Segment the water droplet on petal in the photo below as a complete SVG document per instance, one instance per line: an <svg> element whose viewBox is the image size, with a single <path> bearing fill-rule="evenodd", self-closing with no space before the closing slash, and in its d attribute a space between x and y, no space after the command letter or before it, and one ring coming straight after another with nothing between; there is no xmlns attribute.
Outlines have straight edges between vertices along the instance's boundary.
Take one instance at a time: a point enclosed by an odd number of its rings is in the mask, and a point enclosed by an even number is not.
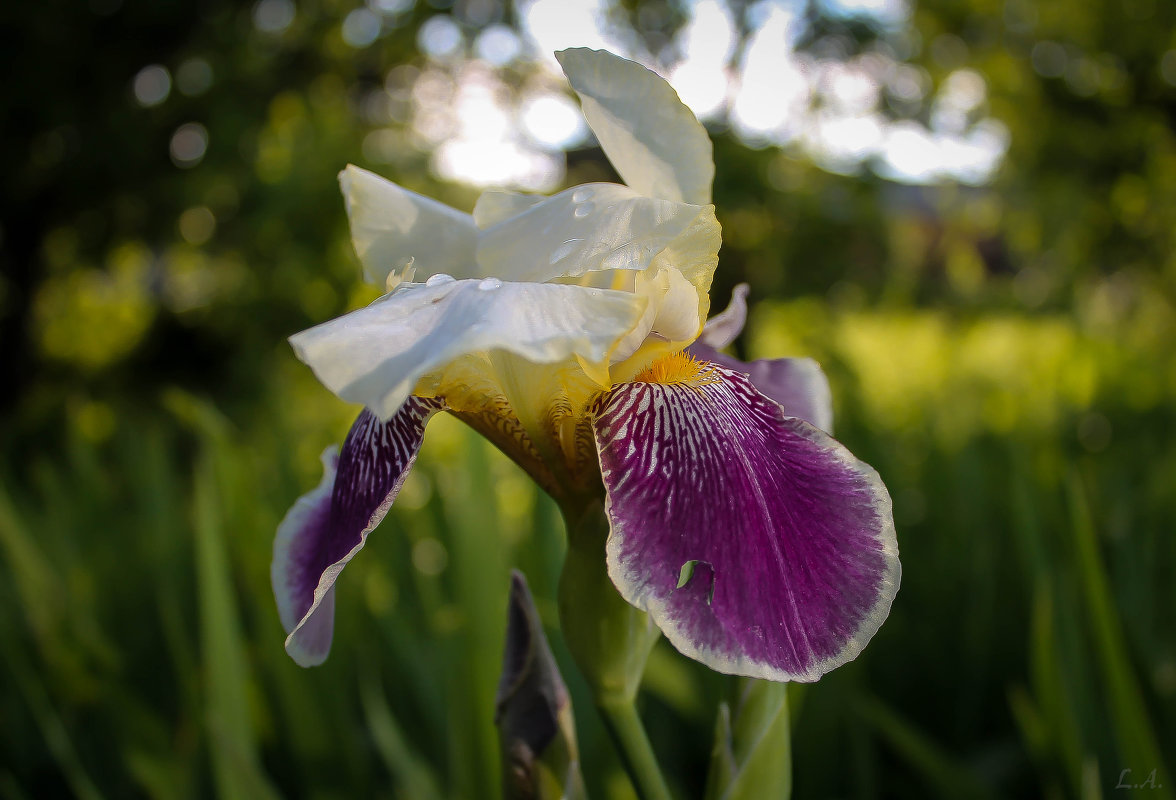
<svg viewBox="0 0 1176 800"><path fill-rule="evenodd" d="M478 289L485 291L491 291L499 288L503 285L500 279L493 277L486 277L478 285Z"/></svg>
<svg viewBox="0 0 1176 800"><path fill-rule="evenodd" d="M572 215L576 218L583 218L591 214L594 209L594 204L590 202L585 202L575 207Z"/></svg>
<svg viewBox="0 0 1176 800"><path fill-rule="evenodd" d="M594 195L593 189L589 188L581 188L574 191L572 195L572 201L575 203L583 203L591 199Z"/></svg>
<svg viewBox="0 0 1176 800"><path fill-rule="evenodd" d="M454 282L456 278L444 273L438 273L429 277L425 282L426 286L438 286Z"/></svg>

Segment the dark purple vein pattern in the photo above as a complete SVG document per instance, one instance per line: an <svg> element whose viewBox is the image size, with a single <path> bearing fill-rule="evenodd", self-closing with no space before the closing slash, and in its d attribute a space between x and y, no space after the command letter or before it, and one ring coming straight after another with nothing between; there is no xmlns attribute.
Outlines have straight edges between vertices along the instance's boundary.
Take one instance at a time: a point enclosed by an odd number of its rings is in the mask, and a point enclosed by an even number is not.
<svg viewBox="0 0 1176 800"><path fill-rule="evenodd" d="M683 384L630 383L616 387L597 407L594 425L611 527L607 548L609 575L625 599L648 612L678 650L718 671L776 680L811 681L856 656L884 621L901 579L890 498L875 470L854 458L843 446L805 421L785 415L780 406L760 393L744 374L714 366L706 381Z"/></svg>
<svg viewBox="0 0 1176 800"><path fill-rule="evenodd" d="M386 424L365 408L354 423L337 457L330 449L323 455L324 478L317 488L297 501L278 527L270 575L283 626L289 634L285 644L288 654L303 667L322 663L329 652L333 627L334 583L343 568L365 544L367 536L385 516L418 454L427 420L443 406L440 400L411 397Z"/></svg>
<svg viewBox="0 0 1176 800"><path fill-rule="evenodd" d="M699 340L687 348L687 352L697 359L717 364L733 371L747 374L758 391L781 405L786 415L800 418L831 435L833 429L832 395L827 378L818 363L809 357L766 359L744 362L716 350Z"/></svg>

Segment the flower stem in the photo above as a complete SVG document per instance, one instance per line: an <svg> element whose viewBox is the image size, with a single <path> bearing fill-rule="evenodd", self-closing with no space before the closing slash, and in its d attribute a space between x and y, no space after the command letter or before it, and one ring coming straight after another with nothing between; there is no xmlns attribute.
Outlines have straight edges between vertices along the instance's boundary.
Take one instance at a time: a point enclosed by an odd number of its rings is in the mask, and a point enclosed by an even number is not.
<svg viewBox="0 0 1176 800"><path fill-rule="evenodd" d="M660 633L646 613L628 604L619 594L607 574L605 552L608 523L601 504L598 500L576 508L564 508L568 531L568 548L559 587L559 610L564 640L587 683L625 766L642 800L669 800L670 795L634 704L647 658Z"/></svg>
<svg viewBox="0 0 1176 800"><path fill-rule="evenodd" d="M640 798L644 800L670 800L671 795L662 775L643 725L631 699L606 699L602 698L597 701L599 710Z"/></svg>

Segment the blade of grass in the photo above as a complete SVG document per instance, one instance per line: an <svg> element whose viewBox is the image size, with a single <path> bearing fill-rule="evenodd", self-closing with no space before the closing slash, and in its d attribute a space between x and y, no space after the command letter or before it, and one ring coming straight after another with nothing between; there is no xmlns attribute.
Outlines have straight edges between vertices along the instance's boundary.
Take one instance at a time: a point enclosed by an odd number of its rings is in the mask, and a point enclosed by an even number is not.
<svg viewBox="0 0 1176 800"><path fill-rule="evenodd" d="M256 739L249 713L248 673L227 556L221 530L222 526L214 464L206 448L198 462L194 478L193 499L195 538L195 557L200 608L200 639L206 684L206 723L218 796L230 800L250 800L278 797L258 764Z"/></svg>
<svg viewBox="0 0 1176 800"><path fill-rule="evenodd" d="M402 789L404 796L419 800L439 800L442 796L437 780L425 761L413 749L391 710L375 669L370 663L361 671L359 688L362 708L375 748L389 773Z"/></svg>
<svg viewBox="0 0 1176 800"><path fill-rule="evenodd" d="M462 690L470 701L466 708L453 710L461 716L454 720L466 730L469 760L462 765L476 784L478 796L495 797L501 786L497 731L492 723L505 624L500 610L506 606L508 582L492 475L491 447L470 431L462 429L464 462L459 466L461 478L441 487L448 513L448 534L452 555L452 584L454 597L464 616L461 640Z"/></svg>
<svg viewBox="0 0 1176 800"><path fill-rule="evenodd" d="M1029 641L1030 663L1033 688L1046 727L1045 746L1053 748L1056 758L1061 762L1073 792L1079 792L1082 780L1082 767L1085 748L1082 739L1082 728L1075 715L1075 705L1067 689L1069 684L1055 620L1053 582L1046 576L1042 576L1035 594Z"/></svg>
<svg viewBox="0 0 1176 800"><path fill-rule="evenodd" d="M51 563L25 529L6 493L0 489L0 549L7 562L10 582L15 585L22 604L25 618L38 642L47 643L55 637L62 608L63 588L61 580L52 568Z"/></svg>
<svg viewBox="0 0 1176 800"><path fill-rule="evenodd" d="M856 713L872 727L876 735L901 756L915 773L922 777L935 796L956 798L960 800L987 800L993 796L989 790L972 771L946 752L928 736L916 728L875 697L857 697L852 704Z"/></svg>
<svg viewBox="0 0 1176 800"><path fill-rule="evenodd" d="M102 796L79 758L67 728L54 707L48 691L34 668L24 661L19 648L5 647L7 664L16 684L29 707L53 758L74 795L81 800L101 800Z"/></svg>
<svg viewBox="0 0 1176 800"><path fill-rule="evenodd" d="M1141 689L1136 681L1129 658L1129 650L1114 604L1098 548L1093 520L1085 487L1077 474L1071 474L1068 486L1073 543L1090 632L1106 685L1112 724L1124 763L1122 768L1131 768L1135 774L1147 774L1156 769L1156 785L1170 796L1172 785L1148 718Z"/></svg>

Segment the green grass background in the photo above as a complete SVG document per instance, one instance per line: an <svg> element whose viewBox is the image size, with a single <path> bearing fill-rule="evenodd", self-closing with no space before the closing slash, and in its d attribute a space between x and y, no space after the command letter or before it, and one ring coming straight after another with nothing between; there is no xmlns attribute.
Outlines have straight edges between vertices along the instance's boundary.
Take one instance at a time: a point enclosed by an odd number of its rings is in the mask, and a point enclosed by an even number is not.
<svg viewBox="0 0 1176 800"><path fill-rule="evenodd" d="M0 637L4 643L0 689L0 795L14 798L69 793L82 797L493 797L499 769L492 718L510 566L527 573L545 620L555 628L553 600L563 544L559 513L514 465L450 417L431 424L420 460L394 509L340 583L336 646L325 667L304 671L286 658L268 579L271 533L292 499L317 482L317 451L344 434L351 414L291 363L277 372L264 426L243 427L205 400L173 388L155 398L164 415L118 418L99 444L76 419L64 450L5 467L0 495ZM1139 784L1156 768L1156 797L1171 792L1165 758L1176 736L1172 626L1176 455L1170 448L1176 362L1160 340L1147 352L1114 337L1085 336L1069 320L984 316L965 321L930 312L830 311L826 304L802 300L758 306L747 338L753 355L790 351L820 357L834 381L840 439L882 472L894 498L905 578L889 620L859 660L793 693L796 796L1112 797L1123 769ZM651 663L641 700L656 746L683 797L700 788L716 702L732 689L661 643ZM627 797L629 792L554 628L550 633L575 693L591 787L601 796Z"/></svg>
<svg viewBox="0 0 1176 800"><path fill-rule="evenodd" d="M0 373L15 386L0 395L0 798L495 798L500 774L493 716L511 567L525 571L574 698L588 787L597 799L634 796L556 630L555 594L564 543L559 513L515 466L451 417L431 422L420 459L392 511L339 583L335 649L324 667L304 671L287 658L267 575L274 528L294 499L318 483L320 451L341 440L358 410L333 398L292 355L284 337L374 298L360 283L334 175L350 160L468 211L477 192L435 179L405 117L380 117L381 103L405 104L413 75L457 69L490 19L517 28L518 2L408 2L368 48L346 46L340 26L359 3L299 0L291 26L279 35L257 30L251 4L48 0L0 10L0 73L12 77L0 91ZM883 104L882 114L928 119L938 87L957 69L976 69L988 86L983 108L1011 132L1003 168L986 186L897 187L864 168L852 175L823 172L798 148L759 147L715 123L716 198L724 242L712 300L722 308L735 282L752 284L752 316L736 351L745 358L808 355L820 360L833 383L837 437L880 472L893 495L904 580L889 619L857 661L789 694L796 798L1171 798L1176 788L1176 98L1176 5L1162 0L1057 1L924 0L892 31L823 13L815 1L807 51L844 59L873 46L907 61L929 88L919 106ZM676 795L701 797L717 705L737 688L660 643L652 655L639 706ZM193 57L206 60L214 82L150 108L135 103L130 83L145 64L164 64L176 78ZM612 2L613 20L653 50L683 22L682 2ZM417 48L419 29L438 14L456 20L466 49L455 63L430 62ZM173 131L195 120L207 127L209 147L200 165L180 169L168 155ZM567 184L611 179L599 150L570 152ZM532 79L535 64L523 58L502 72L511 92ZM371 134L398 144L379 161L368 158ZM1065 73L1042 73L1039 52L1068 59Z"/></svg>

